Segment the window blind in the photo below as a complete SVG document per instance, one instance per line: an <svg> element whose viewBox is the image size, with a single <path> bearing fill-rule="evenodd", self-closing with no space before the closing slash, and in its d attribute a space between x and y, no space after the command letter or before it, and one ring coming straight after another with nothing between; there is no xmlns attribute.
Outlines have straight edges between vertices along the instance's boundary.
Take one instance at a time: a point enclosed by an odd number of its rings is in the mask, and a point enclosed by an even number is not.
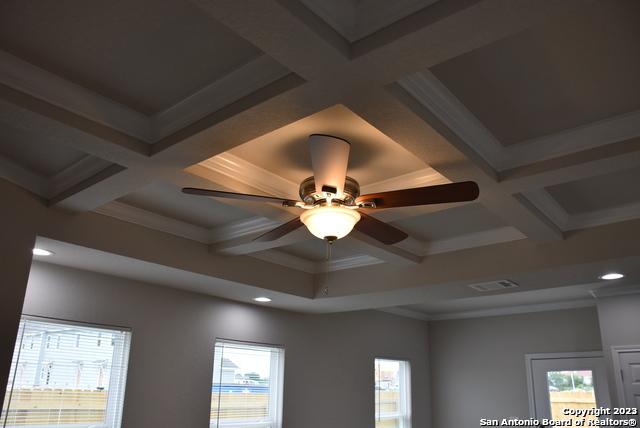
<svg viewBox="0 0 640 428"><path fill-rule="evenodd" d="M224 341L217 341L215 345L210 422L210 428L228 427L243 428L280 428L282 424L282 392L284 357L284 350L279 347Z"/></svg>
<svg viewBox="0 0 640 428"><path fill-rule="evenodd" d="M0 427L22 427L45 428L51 427L98 428L119 428L121 422L130 339L129 331L47 319L23 317L20 323L10 370L10 374L0 419Z"/></svg>
<svg viewBox="0 0 640 428"><path fill-rule="evenodd" d="M376 358L374 370L375 388L375 428L411 428L410 374L409 361L384 359Z"/></svg>

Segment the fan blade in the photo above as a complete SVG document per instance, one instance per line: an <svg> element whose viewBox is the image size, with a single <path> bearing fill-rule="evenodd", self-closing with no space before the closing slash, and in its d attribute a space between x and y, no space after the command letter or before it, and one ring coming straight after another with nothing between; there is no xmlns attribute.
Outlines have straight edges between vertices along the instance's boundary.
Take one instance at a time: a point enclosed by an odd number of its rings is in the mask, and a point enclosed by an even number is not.
<svg viewBox="0 0 640 428"><path fill-rule="evenodd" d="M342 197L349 158L350 143L345 140L332 136L317 134L312 134L308 140L312 163L316 192L321 193L323 190L323 186L334 188L337 196Z"/></svg>
<svg viewBox="0 0 640 428"><path fill-rule="evenodd" d="M407 238L408 234L392 226L364 213L360 212L361 218L355 225L354 228L384 244L391 245L399 242Z"/></svg>
<svg viewBox="0 0 640 428"><path fill-rule="evenodd" d="M186 194L204 196L222 198L263 202L280 203L285 206L296 206L297 201L289 199L267 196L247 194L230 192L196 188L183 188L182 192Z"/></svg>
<svg viewBox="0 0 640 428"><path fill-rule="evenodd" d="M273 229L261 235L254 239L254 241L263 242L267 242L276 240L293 231L297 229L303 225L299 217L296 218Z"/></svg>
<svg viewBox="0 0 640 428"><path fill-rule="evenodd" d="M417 188L399 190L363 195L356 199L357 204L367 203L367 202L375 204L375 208L384 208L401 207L423 205L445 203L459 202L475 200L479 194L479 186L474 182L470 181L462 182L423 187Z"/></svg>

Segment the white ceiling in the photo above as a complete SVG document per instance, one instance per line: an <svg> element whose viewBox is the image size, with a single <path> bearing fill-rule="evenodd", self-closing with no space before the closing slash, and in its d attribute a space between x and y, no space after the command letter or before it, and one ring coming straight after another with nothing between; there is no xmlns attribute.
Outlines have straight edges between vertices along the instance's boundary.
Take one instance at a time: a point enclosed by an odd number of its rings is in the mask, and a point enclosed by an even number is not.
<svg viewBox="0 0 640 428"><path fill-rule="evenodd" d="M640 244L632 237L640 228L640 194L636 191L640 165L640 111L637 102L636 1L544 2L504 7L490 1L466 2L424 0L337 2L263 0L248 11L241 2L171 0L153 8L144 0L117 2L103 11L72 0L51 5L9 1L0 7L0 176L48 201L40 234L51 245L70 245L55 258L57 263L112 273L117 266L128 266L118 274L167 285L176 280L198 291L244 300L258 288L278 294L283 307L308 311L395 307L425 315L487 309L492 305L543 303L535 287L564 289L543 294L550 300L583 299L583 291L603 269L628 269L630 284L639 278L629 261L640 257ZM199 187L297 198L299 181L312 174L305 140L311 133L329 133L351 141L350 173L366 193L473 179L482 191L476 203L379 210L371 214L408 232L409 239L388 247L357 233L336 243L329 268L334 295L327 299L319 293L326 269L323 244L303 229L273 243L253 243L255 237L298 214L277 205L199 198L182 194L180 187ZM504 278L524 281L510 301L454 293L471 283ZM290 275L305 286L287 282ZM228 266L244 265L238 273Z"/></svg>

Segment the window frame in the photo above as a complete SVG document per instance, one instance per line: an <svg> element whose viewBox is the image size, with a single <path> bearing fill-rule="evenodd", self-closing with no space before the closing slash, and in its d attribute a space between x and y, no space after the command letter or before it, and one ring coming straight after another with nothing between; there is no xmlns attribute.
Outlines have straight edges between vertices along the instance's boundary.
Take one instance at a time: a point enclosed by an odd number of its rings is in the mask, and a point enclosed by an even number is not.
<svg viewBox="0 0 640 428"><path fill-rule="evenodd" d="M218 421L214 424L213 420L209 419L209 428L245 427L260 428L270 427L281 428L283 423L283 402L284 382L285 348L283 345L260 342L245 341L217 337L214 341L214 346L212 370L211 376L212 382L210 389L210 401L213 402L214 386L214 379L216 356L216 350L219 344L226 344L231 346L251 348L263 348L266 350L278 350L278 359L270 361L270 373L276 372L276 388L270 388L270 400L269 413L273 415L273 419L269 421L259 422L222 422Z"/></svg>
<svg viewBox="0 0 640 428"><path fill-rule="evenodd" d="M411 385L412 381L411 368L411 360L403 358L384 356L376 356L374 359L374 371L375 371L379 360L399 363L400 377L400 383L399 387L400 395L399 399L400 403L400 411L395 414L382 417L378 414L378 410L375 405L375 395L377 391L375 387L375 372L374 375L374 426L376 421L380 420L399 419L401 428L412 428L412 392Z"/></svg>
<svg viewBox="0 0 640 428"><path fill-rule="evenodd" d="M17 348L22 354L24 341L21 332L23 322L29 321L63 325L82 328L91 328L114 331L125 334L124 340L120 344L119 364L116 364L113 357L109 384L109 391L114 391L114 394L108 394L105 409L105 419L104 424L109 428L120 428L122 424L122 419L130 359L130 352L132 336L132 329L128 327L102 324L73 320L27 314L23 313L20 318L19 336L14 347L14 355ZM13 386L10 393L5 396L5 401L9 399L9 404L6 409L10 409L10 402L13 391ZM86 428L96 424L92 422L87 424L77 424L77 428ZM0 423L6 423L6 419L0 415ZM32 338L30 349L33 350L33 340ZM12 354L12 364L16 357ZM47 425L39 425L40 428L45 428ZM113 355L116 356L115 346ZM44 344L47 349L52 349ZM20 360L18 356L16 363Z"/></svg>

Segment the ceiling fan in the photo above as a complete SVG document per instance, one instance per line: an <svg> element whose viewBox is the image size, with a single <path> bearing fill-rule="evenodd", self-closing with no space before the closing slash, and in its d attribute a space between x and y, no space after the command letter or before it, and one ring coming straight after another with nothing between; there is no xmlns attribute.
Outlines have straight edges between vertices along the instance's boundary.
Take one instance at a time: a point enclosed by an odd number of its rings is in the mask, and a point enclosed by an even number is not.
<svg viewBox="0 0 640 428"><path fill-rule="evenodd" d="M303 180L299 189L301 201L283 198L195 188L182 188L186 194L280 204L287 207L304 209L300 216L255 238L256 241L273 241L305 225L312 234L321 239L332 242L349 234L353 228L387 245L391 245L401 241L408 237L406 233L363 212L368 209L378 209L470 201L478 198L479 188L475 182L470 181L360 195L359 185L356 180L346 175L351 144L342 138L314 133L308 140L314 175Z"/></svg>

